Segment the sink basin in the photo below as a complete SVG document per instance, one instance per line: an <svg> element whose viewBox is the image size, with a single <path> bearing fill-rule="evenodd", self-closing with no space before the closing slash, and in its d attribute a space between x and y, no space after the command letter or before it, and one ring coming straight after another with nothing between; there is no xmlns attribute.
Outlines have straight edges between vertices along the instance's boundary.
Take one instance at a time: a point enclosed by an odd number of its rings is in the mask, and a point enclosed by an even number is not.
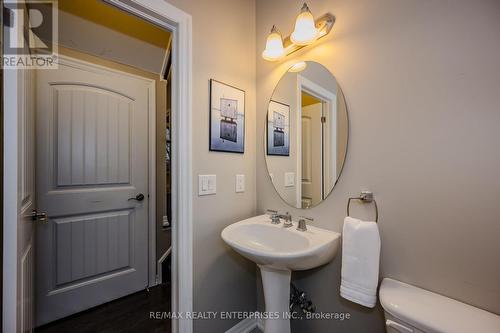
<svg viewBox="0 0 500 333"><path fill-rule="evenodd" d="M296 230L296 222L291 228L284 228L282 224L271 224L268 215L261 215L229 225L222 232L222 239L237 252L259 265L277 269L300 270L305 270L317 267L330 262L335 256L339 248L340 234L308 225L308 230L303 232Z"/></svg>
<svg viewBox="0 0 500 333"><path fill-rule="evenodd" d="M271 224L269 216L261 215L231 224L222 231L221 236L226 243L243 256L255 262L259 267L261 272L267 313L280 314L264 321L264 333L290 333L289 299L291 270L306 270L321 266L333 260L338 251L341 235L338 233L308 225L306 231L298 231L296 221L291 228L284 228L283 223L277 224Z"/></svg>

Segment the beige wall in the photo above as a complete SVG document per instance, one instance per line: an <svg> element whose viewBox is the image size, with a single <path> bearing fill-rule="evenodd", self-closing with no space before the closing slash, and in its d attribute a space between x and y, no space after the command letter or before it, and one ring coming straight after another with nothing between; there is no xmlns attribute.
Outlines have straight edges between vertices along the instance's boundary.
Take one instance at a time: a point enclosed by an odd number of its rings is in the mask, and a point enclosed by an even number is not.
<svg viewBox="0 0 500 333"><path fill-rule="evenodd" d="M309 4L316 16L328 11L338 17L333 32L314 47L308 47L279 64L264 62L260 57L269 28L275 23L287 35L302 3L297 0L257 0L257 8L252 0L167 0L193 16L193 176L196 181L198 174L217 174L217 196L197 197L197 183L193 183L194 199L194 311L221 311L256 310L255 266L224 246L219 234L226 225L271 208L314 217L317 225L340 232L347 198L365 187L374 191L380 208L380 225L382 240L382 276L397 278L500 314L500 269L497 256L500 251L500 206L497 201L500 179L497 175L500 165L498 146L500 139L500 68L498 58L500 51L500 3L495 0L468 1L410 0L309 0ZM345 170L334 191L325 202L306 212L291 208L278 197L268 177L264 155L264 131L267 103L278 80L292 62L297 59L318 61L326 66L336 77L345 94L349 110L351 135ZM293 322L294 332L351 332L356 331L383 332L381 309L367 310L339 298L340 255L333 263L319 269L293 274L294 281L309 293L319 311L348 311L353 319L343 322L317 321ZM246 139L244 155L208 152L208 85L211 77L246 90ZM197 321L194 332L224 332L237 321ZM246 193L234 194L234 176L237 172L246 174ZM356 216L372 216L370 208L354 207Z"/></svg>
<svg viewBox="0 0 500 333"><path fill-rule="evenodd" d="M255 101L256 97L255 84L255 2L250 0L167 0L173 5L192 15L193 23L193 154L193 187L194 299L194 311L255 311L256 305L255 280L255 265L241 257L224 244L220 236L222 229L233 222L255 215L256 204L255 175ZM245 154L209 152L209 81L211 77L242 89L246 92ZM217 174L217 195L198 197L197 179L199 174ZM194 323L195 332L224 332L239 321L201 320ZM241 173L246 175L246 192L235 194L235 175Z"/></svg>
<svg viewBox="0 0 500 333"><path fill-rule="evenodd" d="M500 158L500 65L500 2L493 0L472 1L364 0L312 0L307 2L316 16L331 11L337 18L332 34L312 47L305 48L279 64L263 61L259 56L270 28L275 23L286 36L294 21L302 1L276 0L257 0L257 207L259 212L272 208L313 217L318 226L337 231L341 230L347 198L363 189L372 189L379 204L382 245L381 275L402 280L500 314L500 241L500 206L498 202ZM307 212L291 208L278 197L268 177L264 159L263 142L266 106L276 84L291 62L298 59L318 61L326 66L336 77L344 92L349 110L351 135L345 169L335 189L325 202ZM331 264L316 270L293 274L294 281L309 292L319 311L349 311L352 315L352 320L341 322L304 321L293 323L294 332L383 332L383 323L380 309L366 310L340 299L338 293L340 270L340 256ZM354 214L361 217L373 214L370 208L353 207Z"/></svg>

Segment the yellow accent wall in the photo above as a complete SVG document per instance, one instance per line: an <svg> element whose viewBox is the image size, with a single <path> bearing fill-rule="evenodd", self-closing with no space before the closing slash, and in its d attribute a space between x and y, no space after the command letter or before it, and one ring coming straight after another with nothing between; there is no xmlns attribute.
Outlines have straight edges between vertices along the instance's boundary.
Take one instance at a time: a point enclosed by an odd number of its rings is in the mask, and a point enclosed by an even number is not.
<svg viewBox="0 0 500 333"><path fill-rule="evenodd" d="M170 32L163 29L132 15L128 14L109 5L101 1L95 0L59 0L59 9L66 12L93 22L113 30L161 48L166 48L171 36Z"/></svg>
<svg viewBox="0 0 500 333"><path fill-rule="evenodd" d="M311 95L304 92L302 92L302 107L303 107L318 103L321 103L321 100Z"/></svg>

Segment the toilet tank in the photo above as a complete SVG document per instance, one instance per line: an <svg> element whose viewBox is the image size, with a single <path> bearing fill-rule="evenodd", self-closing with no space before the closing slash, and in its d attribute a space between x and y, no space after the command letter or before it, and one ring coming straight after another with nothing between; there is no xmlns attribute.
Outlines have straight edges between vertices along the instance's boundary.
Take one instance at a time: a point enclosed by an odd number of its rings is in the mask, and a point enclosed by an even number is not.
<svg viewBox="0 0 500 333"><path fill-rule="evenodd" d="M385 311L387 332L392 333L469 333L473 332L490 333L500 333L500 316L435 293L401 282L391 279L385 278L382 282L379 293L381 304Z"/></svg>

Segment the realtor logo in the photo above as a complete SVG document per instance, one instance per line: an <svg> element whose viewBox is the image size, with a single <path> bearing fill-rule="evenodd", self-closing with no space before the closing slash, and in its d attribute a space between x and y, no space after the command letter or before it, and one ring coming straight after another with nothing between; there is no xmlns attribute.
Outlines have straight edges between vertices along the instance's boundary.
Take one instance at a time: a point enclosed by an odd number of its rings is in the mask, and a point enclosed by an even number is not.
<svg viewBox="0 0 500 333"><path fill-rule="evenodd" d="M8 0L4 2L3 14L4 20L4 34L5 42L2 63L3 68L22 69L57 69L58 19L57 0Z"/></svg>

